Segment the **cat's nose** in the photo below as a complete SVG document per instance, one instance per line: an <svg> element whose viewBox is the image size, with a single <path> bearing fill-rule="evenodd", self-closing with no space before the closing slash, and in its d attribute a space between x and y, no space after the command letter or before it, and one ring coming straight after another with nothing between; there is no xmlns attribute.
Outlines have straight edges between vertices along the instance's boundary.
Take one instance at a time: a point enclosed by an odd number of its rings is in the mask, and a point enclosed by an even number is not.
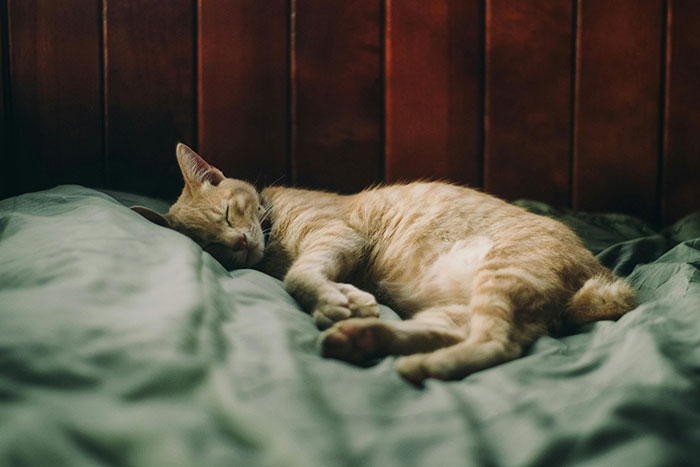
<svg viewBox="0 0 700 467"><path fill-rule="evenodd" d="M235 242L232 247L235 251L244 250L244 249L248 249L248 240L245 234L241 234L241 235Z"/></svg>

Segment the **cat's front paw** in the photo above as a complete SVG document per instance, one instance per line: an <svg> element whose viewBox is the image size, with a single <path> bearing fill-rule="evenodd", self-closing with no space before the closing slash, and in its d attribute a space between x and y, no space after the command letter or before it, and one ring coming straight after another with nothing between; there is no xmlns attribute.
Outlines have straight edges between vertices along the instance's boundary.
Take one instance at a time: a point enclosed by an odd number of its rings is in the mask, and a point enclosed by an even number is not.
<svg viewBox="0 0 700 467"><path fill-rule="evenodd" d="M339 321L354 317L379 317L379 312L378 305L374 296L355 287L349 284L341 283L332 283L330 288L319 295L315 308L312 313L315 322L319 328L325 329Z"/></svg>
<svg viewBox="0 0 700 467"><path fill-rule="evenodd" d="M354 363L359 363L369 359L386 355L389 342L392 337L391 329L383 322L376 318L355 318L338 322L321 334L319 341L321 354L325 357L338 359Z"/></svg>

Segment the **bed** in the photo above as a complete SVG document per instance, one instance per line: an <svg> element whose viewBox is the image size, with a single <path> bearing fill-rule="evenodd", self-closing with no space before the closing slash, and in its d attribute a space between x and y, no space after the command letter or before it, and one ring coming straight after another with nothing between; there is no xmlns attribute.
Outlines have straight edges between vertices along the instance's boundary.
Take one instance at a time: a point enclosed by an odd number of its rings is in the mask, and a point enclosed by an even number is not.
<svg viewBox="0 0 700 467"><path fill-rule="evenodd" d="M136 203L164 212L165 202L126 193L100 191L75 185L65 185L0 201L0 465L63 466L103 465L184 466L316 466L617 465L699 465L700 452L700 213L695 213L659 232L634 217L556 210L540 202L518 202L530 210L562 220L576 230L598 259L638 287L640 306L616 322L597 322L560 336L540 338L522 358L452 383L429 380L422 389L406 383L393 371L393 357L360 367L318 356L318 330L276 279L254 270L228 271L186 237L148 222L127 207ZM382 319L399 319L390 308L381 306Z"/></svg>

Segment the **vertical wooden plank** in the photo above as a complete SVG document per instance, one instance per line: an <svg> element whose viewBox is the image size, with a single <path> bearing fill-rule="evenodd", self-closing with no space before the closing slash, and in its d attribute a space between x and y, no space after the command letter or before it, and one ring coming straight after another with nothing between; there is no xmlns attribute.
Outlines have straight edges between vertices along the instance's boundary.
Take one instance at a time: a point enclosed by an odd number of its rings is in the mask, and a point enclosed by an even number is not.
<svg viewBox="0 0 700 467"><path fill-rule="evenodd" d="M198 0L199 68L199 148L203 156L230 176L263 183L283 181L287 172L288 121L287 116L287 55L288 37L286 0L273 0L262 2L255 0Z"/></svg>
<svg viewBox="0 0 700 467"><path fill-rule="evenodd" d="M663 181L662 202L663 218L666 223L670 223L691 212L700 209L700 36L697 29L700 24L700 3L690 0L668 0L669 10L667 34L668 41L667 63L665 141L665 152L663 162Z"/></svg>
<svg viewBox="0 0 700 467"><path fill-rule="evenodd" d="M11 107L16 155L10 168L17 191L28 191L44 188L61 183L76 183L99 186L103 181L102 137L101 130L100 43L99 2L95 0L67 0L59 2L32 0L8 0L8 22L10 45L10 76L12 91Z"/></svg>
<svg viewBox="0 0 700 467"><path fill-rule="evenodd" d="M0 172L0 199L8 197L12 191L10 185L11 181L9 169L10 163L14 156L12 148L8 137L9 133L8 128L9 122L6 110L7 101L6 97L7 91L7 80L5 76L7 69L7 64L8 42L6 32L6 0L0 0L0 165L3 169Z"/></svg>
<svg viewBox="0 0 700 467"><path fill-rule="evenodd" d="M480 180L481 156L480 151L482 126L481 91L481 32L482 26L480 1L442 0L427 2L420 0L386 0L386 180L391 181L425 178L447 179L476 186Z"/></svg>
<svg viewBox="0 0 700 467"><path fill-rule="evenodd" d="M125 0L105 1L105 88L106 110L106 146L110 186L150 195L173 197L179 193L183 183L175 158L175 145L179 141L195 146L195 71L194 42L195 6L192 0Z"/></svg>
<svg viewBox="0 0 700 467"><path fill-rule="evenodd" d="M295 182L304 186L335 189L345 192L354 191L381 179L383 161L381 75L381 0L356 0L341 2L330 2L326 0L292 0L292 126L292 171Z"/></svg>
<svg viewBox="0 0 700 467"><path fill-rule="evenodd" d="M486 48L484 174L485 190L506 198L528 197L560 205L567 205L569 201L571 89L573 9L571 0L536 0L524 2L515 2L507 0L486 0Z"/></svg>
<svg viewBox="0 0 700 467"><path fill-rule="evenodd" d="M655 217L656 205L659 138L661 47L664 11L662 0L620 0L613 2L602 0L589 0L579 3L576 116L575 123L573 199L576 209L628 212L649 219Z"/></svg>

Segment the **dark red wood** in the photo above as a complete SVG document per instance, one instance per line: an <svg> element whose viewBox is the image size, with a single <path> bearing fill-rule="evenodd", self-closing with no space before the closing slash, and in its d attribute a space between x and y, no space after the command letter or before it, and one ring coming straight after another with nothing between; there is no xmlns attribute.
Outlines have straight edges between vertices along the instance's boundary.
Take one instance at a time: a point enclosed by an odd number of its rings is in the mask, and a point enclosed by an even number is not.
<svg viewBox="0 0 700 467"><path fill-rule="evenodd" d="M228 176L264 183L283 182L287 172L288 122L287 101L287 48L288 44L287 23L287 0L258 1L250 0L198 0L199 88L199 150L208 161L221 169Z"/></svg>
<svg viewBox="0 0 700 467"><path fill-rule="evenodd" d="M1 145L0 197L10 193L10 180L19 192L65 183L101 185L166 197L174 197L183 185L173 153L176 141L188 143L231 176L271 183L291 169L290 183L350 192L382 179L445 178L474 185L483 175L486 190L507 198L528 197L566 206L572 179L573 204L577 209L626 212L653 219L661 206L666 223L700 207L700 90L700 44L694 26L700 23L700 3L689 0L534 0L523 2L500 0L356 0L335 3L324 0L172 0L46 0L0 0L2 47L11 48L0 63L0 85L12 91L0 95L0 131L12 123Z"/></svg>
<svg viewBox="0 0 700 467"><path fill-rule="evenodd" d="M522 2L506 0L486 0L486 49L484 174L486 191L509 199L527 197L549 202L560 206L569 204L571 87L572 51L572 3L568 0L545 0Z"/></svg>
<svg viewBox="0 0 700 467"><path fill-rule="evenodd" d="M694 0L669 0L667 71L666 116L665 128L666 140L663 164L663 175L662 208L664 222L669 223L692 211L700 209L700 37L697 32L700 21L700 5Z"/></svg>
<svg viewBox="0 0 700 467"><path fill-rule="evenodd" d="M104 180L102 149L100 70L100 38L99 5L98 1L68 0L58 2L34 0L9 0L8 5L8 21L10 44L10 75L12 94L13 135L16 151L13 164L5 168L11 172L17 191L31 191L63 183L77 183L89 185L101 185Z"/></svg>
<svg viewBox="0 0 700 467"><path fill-rule="evenodd" d="M340 2L321 0L292 1L292 158L293 181L303 186L334 189L346 192L359 190L367 185L380 180L383 162L381 68L382 47L380 42L381 0L359 0Z"/></svg>
<svg viewBox="0 0 700 467"><path fill-rule="evenodd" d="M12 180L8 169L13 162L13 151L10 143L7 137L9 133L7 129L8 123L7 115L5 107L6 102L5 95L7 91L6 84L5 74L7 70L6 64L8 47L6 36L6 0L0 0L0 166L6 168L0 172L0 200L10 195L13 191L10 185Z"/></svg>
<svg viewBox="0 0 700 467"><path fill-rule="evenodd" d="M481 10L479 1L443 0L428 2L421 0L386 0L386 178L388 182L423 178L446 179L473 185L479 185L481 164L480 141L482 128L481 89Z"/></svg>
<svg viewBox="0 0 700 467"><path fill-rule="evenodd" d="M121 189L143 193L171 197L179 193L183 183L175 158L175 145L179 141L195 146L195 91L194 22L195 6L192 0L121 0L105 2L105 48L106 144L110 184Z"/></svg>
<svg viewBox="0 0 700 467"><path fill-rule="evenodd" d="M605 0L589 0L579 3L576 116L575 125L573 196L574 208L586 210L627 212L649 219L655 218L657 202L657 174L659 154L661 51L664 10L662 0L619 0L612 2Z"/></svg>

